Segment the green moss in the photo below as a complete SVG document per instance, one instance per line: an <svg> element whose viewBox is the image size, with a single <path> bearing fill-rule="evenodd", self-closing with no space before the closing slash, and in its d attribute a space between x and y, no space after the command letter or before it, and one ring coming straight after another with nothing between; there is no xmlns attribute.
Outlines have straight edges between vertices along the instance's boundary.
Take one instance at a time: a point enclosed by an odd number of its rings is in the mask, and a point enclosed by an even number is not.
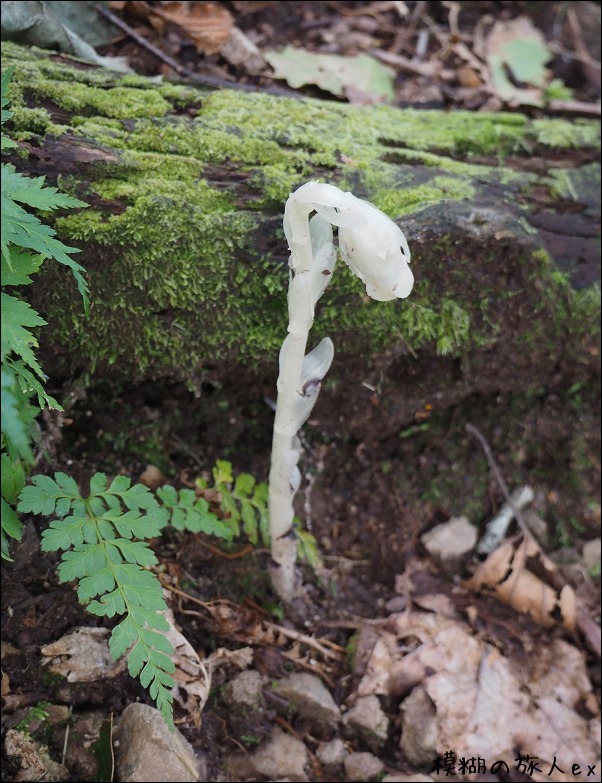
<svg viewBox="0 0 602 783"><path fill-rule="evenodd" d="M436 176L427 184L406 188L376 189L377 195L372 202L390 217L395 218L421 211L429 206L435 205L447 200L455 202L475 199L476 188L470 182L465 179L446 176Z"/></svg>
<svg viewBox="0 0 602 783"><path fill-rule="evenodd" d="M600 148L600 130L599 123L595 123L580 121L571 121L560 119L542 119L533 121L532 125L536 140L541 144L555 149L580 148L590 147L596 149Z"/></svg>
<svg viewBox="0 0 602 783"><path fill-rule="evenodd" d="M534 122L521 115L456 112L444 115L382 106L368 108L304 99L298 100L224 90L207 94L189 87L155 83L138 76L119 77L101 69L73 68L11 45L2 44L6 63L18 62L11 91L15 113L13 124L22 133L70 133L108 153L86 169L86 191L76 194L99 207L60 217L55 226L68 244L87 244L93 306L89 322L64 305L60 272L46 272L47 299L58 341L75 346L93 364L118 365L140 376L170 374L191 379L196 369L217 355L235 355L239 361L254 362L276 354L286 327L286 244L280 228L283 205L291 190L311 178L325 179L369 199L393 218L430 217L441 203L444 211L462 202L489 203L492 197L517 208L521 190L541 181L534 175L472 161L477 156L494 159L532 149L535 145L565 148L570 127L582 143L595 143L597 123ZM435 246L423 246L413 255L416 285L409 302L367 303L362 284L341 264L317 311L316 336L328 334L337 340L337 351L370 353L400 342L440 354L460 354L468 348L497 342L512 296L525 309L530 285L542 288L536 315L542 326L525 321L525 329L537 340L554 341L554 332L545 334L551 316L558 329L590 310L553 274L549 259L505 249L513 268L501 269L500 244L471 255L457 236L443 236ZM556 194L565 198L578 185L572 173L552 174ZM27 108L25 98L45 101L45 108ZM240 189L228 182L228 172L245 182ZM54 124L53 106L59 107L62 125ZM518 279L510 290L504 280L512 274ZM266 255L266 246L279 257L277 261Z"/></svg>

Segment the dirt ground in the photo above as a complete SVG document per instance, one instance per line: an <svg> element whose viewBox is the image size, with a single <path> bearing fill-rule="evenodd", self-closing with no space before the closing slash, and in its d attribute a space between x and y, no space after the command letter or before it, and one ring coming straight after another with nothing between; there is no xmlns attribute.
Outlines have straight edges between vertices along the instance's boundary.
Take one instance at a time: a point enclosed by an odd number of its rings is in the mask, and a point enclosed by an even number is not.
<svg viewBox="0 0 602 783"><path fill-rule="evenodd" d="M294 670L317 672L339 705L354 695L367 666L355 648L364 621L384 620L393 613L425 606L424 596L448 596L459 619L505 656L521 660L558 639L567 640L581 652L597 705L600 698L599 662L582 630L569 631L559 623L548 628L490 596L469 591L463 584L479 566L471 552L458 562L443 564L429 555L420 536L452 517L464 515L481 531L505 500L480 445L464 429L469 422L484 432L510 490L529 484L536 494L531 507L541 522L536 539L575 593L584 614L599 624L600 573L584 564L583 545L600 537L600 379L562 389L541 389L528 396L507 393L466 399L449 409L423 412L403 430L391 434L387 422L353 439L339 423L336 395L323 391L319 400L320 424L305 426L302 467L305 479L297 498L297 512L318 543L326 573L304 572L312 610L304 616L303 633L336 645L344 653L327 661L301 643L254 644L253 667L274 679ZM62 414L46 414L40 424L44 455L37 469L42 472L68 471L83 488L96 470L138 480L150 464L178 487L209 473L217 458L231 461L236 473L246 471L263 481L267 479L273 412L269 404L270 390L233 376L204 386L200 398L169 382L117 390L99 381L73 395L74 403ZM23 542L14 549L14 563L2 563L2 657L3 731L26 719L34 705L53 704L45 721L30 720L30 732L48 744L55 759L65 758L71 780L97 780L94 755L81 737L97 735L98 717L119 716L132 701L151 703L145 690L125 673L105 682L69 683L44 667L39 649L78 626L98 624L78 603L74 586L57 582L57 556L40 552L40 535L45 523L27 520ZM571 88L580 104L596 101L596 88L581 61L566 57L577 40L561 17L563 3L406 3L415 34L401 35L392 3L225 2L240 28L264 46L290 45L348 55L361 50L361 34L378 38L378 48L411 58L420 30L435 25L423 63L441 50L441 37L469 32L484 13L506 20L525 15L562 49L548 67ZM186 596L205 601L226 600L262 619L297 628L299 617L282 615L267 580L267 552L240 541L226 548L204 536L173 532L153 542L165 583L178 589L171 606L184 635L202 657L221 647L235 649L243 644ZM220 673L202 715L202 732L184 712L175 710L179 728L206 760L208 780L224 774L225 758L242 749L219 689ZM480 108L490 99L459 83L407 72L397 81L397 104ZM146 35L182 64L210 77L270 87L266 79L238 73L217 54L196 60L192 47L177 34L165 39L149 26ZM339 735L336 728L310 733L302 720L269 705L256 736L268 736L275 725L301 738L313 754L319 743ZM401 728L398 697L383 701L392 727L379 755L388 774L417 772L398 747ZM126 35L106 49L129 58L138 71L153 76L166 68ZM2 780L22 780L14 760L3 758ZM485 774L476 780L531 780L518 772L512 777ZM450 7L461 7L459 33L450 27ZM344 736L349 749L366 750L361 738ZM311 780L333 779L317 764ZM72 388L49 389L58 399L66 399ZM336 25L345 27L347 37L332 34ZM72 736L66 745L66 723L72 725ZM305 93L326 97L312 86Z"/></svg>

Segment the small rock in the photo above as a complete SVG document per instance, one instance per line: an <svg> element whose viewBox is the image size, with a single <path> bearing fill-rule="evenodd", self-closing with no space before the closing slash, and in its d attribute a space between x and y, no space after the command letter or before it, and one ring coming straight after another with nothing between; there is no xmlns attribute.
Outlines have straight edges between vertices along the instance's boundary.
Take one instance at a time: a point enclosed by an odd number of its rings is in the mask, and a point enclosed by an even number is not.
<svg viewBox="0 0 602 783"><path fill-rule="evenodd" d="M315 675L308 673L294 673L274 683L273 688L274 692L288 700L298 711L302 716L330 725L338 723L340 719L340 710L334 701L330 693L320 679Z"/></svg>
<svg viewBox="0 0 602 783"><path fill-rule="evenodd" d="M327 773L333 773L339 770L343 764L344 759L347 753L344 742L341 739L337 738L331 741L320 743L316 752L317 757Z"/></svg>
<svg viewBox="0 0 602 783"><path fill-rule="evenodd" d="M93 627L78 627L72 632L63 636L58 640L41 648L41 652L47 658L43 662L48 665L52 672L66 677L68 682L87 682L116 676L124 671L126 667L126 660L123 656L116 660L111 656L108 640L110 633L109 629Z"/></svg>
<svg viewBox="0 0 602 783"><path fill-rule="evenodd" d="M582 555L584 567L589 571L596 568L596 565L599 569L601 561L601 539L599 538L586 542L583 546Z"/></svg>
<svg viewBox="0 0 602 783"><path fill-rule="evenodd" d="M411 763L417 765L432 763L437 756L436 745L438 730L438 724L435 705L422 686L417 686L403 702L400 708L402 712L402 718L400 746L405 758Z"/></svg>
<svg viewBox="0 0 602 783"><path fill-rule="evenodd" d="M352 733L358 735L372 750L379 750L387 739L389 727L389 720L382 709L378 697L373 695L358 698L355 705L343 718L344 726Z"/></svg>
<svg viewBox="0 0 602 783"><path fill-rule="evenodd" d="M385 768L383 763L377 757L370 753L366 752L352 752L345 757L344 762L345 776L347 781L367 781L374 780L380 776Z"/></svg>
<svg viewBox="0 0 602 783"><path fill-rule="evenodd" d="M257 670L247 670L240 673L224 686L223 691L224 698L229 702L252 709L262 708L264 704L263 688L267 680Z"/></svg>
<svg viewBox="0 0 602 783"><path fill-rule="evenodd" d="M453 518L433 528L421 536L422 543L431 555L443 561L452 561L460 558L472 550L476 545L478 533L476 528L465 516Z"/></svg>
<svg viewBox="0 0 602 783"><path fill-rule="evenodd" d="M433 778L423 774L419 773L411 775L395 774L385 776L380 783L434 783Z"/></svg>
<svg viewBox="0 0 602 783"><path fill-rule="evenodd" d="M287 778L291 781L307 781L306 767L309 760L309 755L306 747L301 741L277 728L274 728L271 740L255 752L250 760L251 764L255 772L270 779L278 779Z"/></svg>
<svg viewBox="0 0 602 783"><path fill-rule="evenodd" d="M255 670L248 670L240 673L224 686L222 693L222 698L226 706L228 724L230 733L238 738L239 742L248 750L255 750L262 741L271 736L271 724L266 715L265 706L265 698L262 691L268 679Z"/></svg>
<svg viewBox="0 0 602 783"><path fill-rule="evenodd" d="M6 734L4 747L6 755L21 767L14 780L25 781L69 781L69 771L62 765L52 760L49 755L47 747L20 732L10 728Z"/></svg>
<svg viewBox="0 0 602 783"><path fill-rule="evenodd" d="M123 783L136 783L140 781L171 783L186 783L199 781L200 777L196 755L192 747L177 729L172 734L158 710L148 705L136 703L130 705L123 711L119 724L115 749L117 777Z"/></svg>
<svg viewBox="0 0 602 783"><path fill-rule="evenodd" d="M140 474L139 481L144 485L153 490L154 490L166 483L167 481L166 477L163 475L161 470L156 466L151 464L147 464L145 470Z"/></svg>

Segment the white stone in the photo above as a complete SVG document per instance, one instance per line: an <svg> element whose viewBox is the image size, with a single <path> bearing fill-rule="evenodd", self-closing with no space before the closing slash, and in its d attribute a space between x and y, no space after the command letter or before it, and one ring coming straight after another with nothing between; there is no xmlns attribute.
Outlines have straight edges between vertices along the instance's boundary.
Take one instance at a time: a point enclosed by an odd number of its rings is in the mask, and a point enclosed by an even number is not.
<svg viewBox="0 0 602 783"><path fill-rule="evenodd" d="M384 765L382 761L372 754L367 752L353 752L345 757L344 764L346 780L351 781L367 781L374 780L380 776L384 770Z"/></svg>
<svg viewBox="0 0 602 783"><path fill-rule="evenodd" d="M417 686L402 703L400 709L402 714L400 746L404 756L410 764L420 765L432 763L437 756L436 745L439 728L434 704L422 686Z"/></svg>
<svg viewBox="0 0 602 783"><path fill-rule="evenodd" d="M340 710L334 701L332 695L318 677L310 673L294 673L274 683L273 688L274 692L288 700L302 716L330 725L337 724L340 719Z"/></svg>
<svg viewBox="0 0 602 783"><path fill-rule="evenodd" d="M601 557L601 539L599 538L586 542L583 546L582 554L584 566L590 571L597 566L600 567Z"/></svg>
<svg viewBox="0 0 602 783"><path fill-rule="evenodd" d="M344 724L352 733L358 735L372 750L378 750L386 742L389 728L389 719L383 711L377 696L371 695L358 698L355 706L346 713L343 719Z"/></svg>
<svg viewBox="0 0 602 783"><path fill-rule="evenodd" d="M306 769L309 760L309 755L306 747L301 741L275 727L271 739L256 751L250 759L251 765L256 773L270 779L281 779L285 778L291 781L308 781Z"/></svg>
<svg viewBox="0 0 602 783"><path fill-rule="evenodd" d="M172 733L167 726L160 712L155 708L148 705L134 703L125 708L120 719L116 737L115 752L117 773L116 778L123 783L135 783L144 781L155 783L187 783L199 781L200 778L197 759L193 748L177 729Z"/></svg>
<svg viewBox="0 0 602 783"><path fill-rule="evenodd" d="M443 561L456 560L471 551L476 545L478 533L476 528L465 516L453 518L433 528L421 536L421 540L425 547L431 555Z"/></svg>
<svg viewBox="0 0 602 783"><path fill-rule="evenodd" d="M321 763L326 769L326 771L334 771L339 769L343 764L344 759L347 753L344 742L340 738L336 738L328 742L324 742L319 745L316 752L317 757Z"/></svg>

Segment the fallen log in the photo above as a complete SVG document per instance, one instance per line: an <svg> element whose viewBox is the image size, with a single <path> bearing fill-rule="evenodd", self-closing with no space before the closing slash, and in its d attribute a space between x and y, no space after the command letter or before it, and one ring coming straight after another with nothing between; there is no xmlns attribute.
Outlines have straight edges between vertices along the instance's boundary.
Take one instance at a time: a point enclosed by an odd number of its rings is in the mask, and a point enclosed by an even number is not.
<svg viewBox="0 0 602 783"><path fill-rule="evenodd" d="M335 344L335 361L330 376L350 431L360 433L377 417L394 431L427 406L446 407L471 394L566 386L599 373L599 313L600 129L594 120L527 119L524 115L404 110L388 106L365 107L228 90L211 91L130 75L122 76L61 55L2 43L3 65L16 64L10 95L13 117L7 128L20 145L11 158L21 172L46 178L89 204L90 208L60 215L54 225L63 242L83 249L77 259L88 271L93 305L86 319L78 295L64 269L47 263L27 295L51 325L40 332L44 368L60 378L84 373L128 382L170 378L198 388L206 378L237 375L274 383L277 355L286 327L287 250L281 226L284 202L291 190L312 178L330 182L376 204L402 227L411 246L416 284L410 300L374 304L366 301L360 281L341 269L319 305L313 337L331 336ZM378 405L366 406L366 393L378 394Z"/></svg>

